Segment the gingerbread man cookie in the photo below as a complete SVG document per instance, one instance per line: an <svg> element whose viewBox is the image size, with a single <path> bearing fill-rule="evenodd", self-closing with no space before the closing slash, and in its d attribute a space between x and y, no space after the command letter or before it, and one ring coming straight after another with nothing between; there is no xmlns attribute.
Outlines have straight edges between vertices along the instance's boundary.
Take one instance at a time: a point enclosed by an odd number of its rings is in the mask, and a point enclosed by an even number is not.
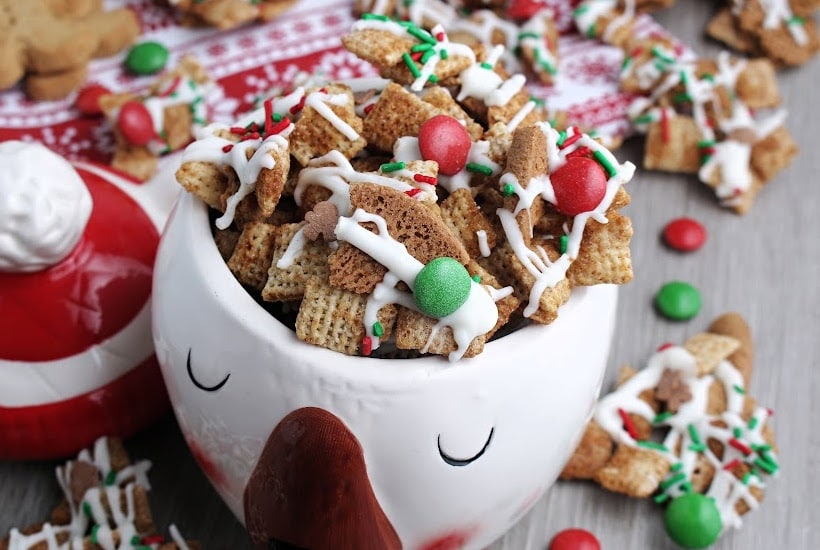
<svg viewBox="0 0 820 550"><path fill-rule="evenodd" d="M191 25L204 25L216 27L222 29L230 29L254 21L269 21L293 5L296 0L167 0L170 4L182 12L184 22Z"/></svg>
<svg viewBox="0 0 820 550"><path fill-rule="evenodd" d="M54 100L62 98L81 85L85 79L88 61L93 58L113 55L134 41L140 31L139 21L130 9L103 11L103 0L90 0L82 2L67 0L28 0L24 2L12 0L1 0L0 6L0 89L6 89L24 79L26 92L31 98L39 100Z"/></svg>

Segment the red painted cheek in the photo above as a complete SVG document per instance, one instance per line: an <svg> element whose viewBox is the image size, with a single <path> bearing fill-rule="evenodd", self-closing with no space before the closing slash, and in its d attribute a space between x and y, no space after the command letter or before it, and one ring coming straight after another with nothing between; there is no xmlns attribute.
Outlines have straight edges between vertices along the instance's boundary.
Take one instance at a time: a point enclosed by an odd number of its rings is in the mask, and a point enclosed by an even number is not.
<svg viewBox="0 0 820 550"><path fill-rule="evenodd" d="M474 530L457 530L440 537L427 542L420 546L419 550L459 550L465 546L469 541Z"/></svg>
<svg viewBox="0 0 820 550"><path fill-rule="evenodd" d="M198 445L195 441L187 438L187 444L193 456L200 468L206 475L214 486L221 488L227 486L227 479L222 471L210 457L205 450Z"/></svg>
<svg viewBox="0 0 820 550"><path fill-rule="evenodd" d="M80 244L60 264L36 273L2 273L0 279L0 358L21 361L47 361L75 355L116 334L131 322L150 298L152 268L159 237L157 229L139 204L117 187L94 174L78 170L92 196L94 206Z"/></svg>

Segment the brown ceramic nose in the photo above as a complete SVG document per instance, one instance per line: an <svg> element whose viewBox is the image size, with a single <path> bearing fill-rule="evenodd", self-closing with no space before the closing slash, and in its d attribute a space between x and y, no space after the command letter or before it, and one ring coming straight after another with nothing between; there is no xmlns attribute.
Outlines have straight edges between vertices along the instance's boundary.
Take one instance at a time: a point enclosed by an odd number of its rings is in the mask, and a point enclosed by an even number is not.
<svg viewBox="0 0 820 550"><path fill-rule="evenodd" d="M314 550L399 550L402 545L393 527L381 508L374 494L367 474L362 448L355 436L338 417L321 408L308 407L295 410L282 419L270 435L245 489L244 506L246 525L256 548L300 548Z"/></svg>

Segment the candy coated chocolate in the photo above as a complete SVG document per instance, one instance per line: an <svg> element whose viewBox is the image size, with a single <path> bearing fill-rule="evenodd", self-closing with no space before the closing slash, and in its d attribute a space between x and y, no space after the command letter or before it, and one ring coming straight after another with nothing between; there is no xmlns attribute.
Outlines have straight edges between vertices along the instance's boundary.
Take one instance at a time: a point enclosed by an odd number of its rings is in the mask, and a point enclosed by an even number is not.
<svg viewBox="0 0 820 550"><path fill-rule="evenodd" d="M662 233L664 242L670 247L677 251L686 252L694 251L700 248L706 242L707 234L705 227L701 223L694 219L686 217L681 217L670 221L664 228Z"/></svg>
<svg viewBox="0 0 820 550"><path fill-rule="evenodd" d="M593 210L604 199L608 178L602 166L592 158L580 156L566 158L566 163L550 174L550 178L556 199L556 209L564 214L572 216Z"/></svg>
<svg viewBox="0 0 820 550"><path fill-rule="evenodd" d="M168 60L169 54L168 49L163 45L157 42L151 41L147 41L133 46L126 57L125 64L126 68L131 72L138 75L147 75L154 74L162 70L165 66Z"/></svg>
<svg viewBox="0 0 820 550"><path fill-rule="evenodd" d="M435 160L439 166L439 173L450 176L456 174L466 166L471 148L472 141L465 127L456 119L447 115L438 115L428 119L419 129L419 148L423 158L427 160Z"/></svg>
<svg viewBox="0 0 820 550"><path fill-rule="evenodd" d="M414 299L421 312L431 317L440 318L445 317L455 311L467 300L471 286L471 278L465 267L455 259L447 257L440 257L432 260L419 272L415 280L414 289Z"/></svg>
<svg viewBox="0 0 820 550"><path fill-rule="evenodd" d="M599 541L592 533L586 530L578 528L572 528L561 531L554 536L549 545L548 550L600 550L601 548Z"/></svg>
<svg viewBox="0 0 820 550"><path fill-rule="evenodd" d="M99 84L91 84L86 86L79 92L75 102L75 106L80 113L85 116L97 116L103 114L99 102L100 97L112 93L109 89Z"/></svg>
<svg viewBox="0 0 820 550"><path fill-rule="evenodd" d="M145 146L154 138L156 134L151 116L144 104L138 101L132 100L123 104L118 115L117 126L127 141L135 146Z"/></svg>
<svg viewBox="0 0 820 550"><path fill-rule="evenodd" d="M687 320L693 318L701 310L701 297L699 292L695 287L688 283L679 281L672 281L663 285L655 296L655 304L659 312L667 318L675 320Z"/></svg>
<svg viewBox="0 0 820 550"><path fill-rule="evenodd" d="M713 544L719 536L723 526L717 506L712 498L699 493L688 493L673 500L665 511L664 522L667 533L676 543L685 548L696 549L705 548Z"/></svg>

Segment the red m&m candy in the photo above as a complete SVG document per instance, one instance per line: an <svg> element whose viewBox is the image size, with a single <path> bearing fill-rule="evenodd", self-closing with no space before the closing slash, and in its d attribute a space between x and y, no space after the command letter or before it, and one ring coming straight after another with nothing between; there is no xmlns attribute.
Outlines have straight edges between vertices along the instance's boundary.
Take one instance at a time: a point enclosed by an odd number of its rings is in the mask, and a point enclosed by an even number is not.
<svg viewBox="0 0 820 550"><path fill-rule="evenodd" d="M583 529L576 528L572 528L561 531L554 536L549 545L548 550L601 550L600 544L596 537L590 532Z"/></svg>
<svg viewBox="0 0 820 550"><path fill-rule="evenodd" d="M550 179L555 195L556 202L555 207L561 213L572 216L592 210L598 206L605 196L608 178L604 170L598 162L591 158L582 156L566 157L566 163L550 174Z"/></svg>
<svg viewBox="0 0 820 550"><path fill-rule="evenodd" d="M102 110L99 103L100 96L111 94L109 89L104 86L97 84L91 84L81 89L75 101L75 106L82 115L89 116L96 116L102 114Z"/></svg>
<svg viewBox="0 0 820 550"><path fill-rule="evenodd" d="M153 120L149 112L142 102L132 100L123 104L120 110L117 121L117 126L127 141L133 145L138 146L145 146L156 136L156 132L154 128Z"/></svg>
<svg viewBox="0 0 820 550"><path fill-rule="evenodd" d="M665 243L673 249L683 252L690 252L698 249L705 243L707 235L706 230L702 224L692 218L682 217L671 221L664 227L662 235Z"/></svg>
<svg viewBox="0 0 820 550"><path fill-rule="evenodd" d="M466 166L471 148L472 141L465 127L456 119L447 115L438 115L431 118L421 125L419 132L419 149L424 160L434 160L439 164L439 174L451 176L459 172Z"/></svg>
<svg viewBox="0 0 820 550"><path fill-rule="evenodd" d="M510 0L505 9L505 14L512 19L529 19L539 11L545 8L545 3L540 0Z"/></svg>

